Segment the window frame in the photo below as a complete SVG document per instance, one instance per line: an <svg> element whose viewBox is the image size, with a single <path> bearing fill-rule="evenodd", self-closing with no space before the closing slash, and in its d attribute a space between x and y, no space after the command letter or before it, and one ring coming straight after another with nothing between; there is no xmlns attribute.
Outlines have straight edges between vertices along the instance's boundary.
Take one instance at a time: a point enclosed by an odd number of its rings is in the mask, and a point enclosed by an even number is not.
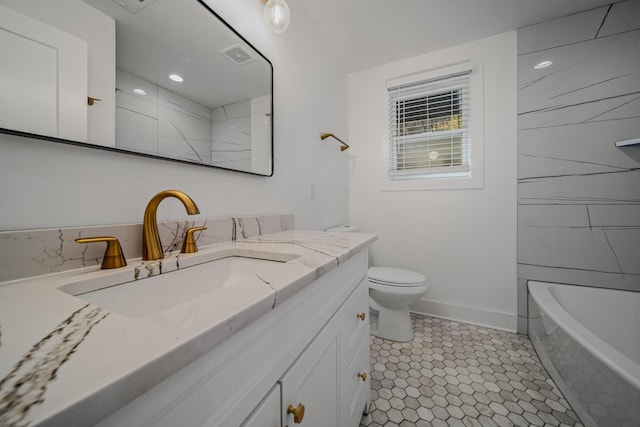
<svg viewBox="0 0 640 427"><path fill-rule="evenodd" d="M468 126L469 82L470 71L455 75L389 88L388 116L389 136L389 158L388 173L391 180L428 178L432 175L456 176L465 177L469 176L470 168L469 146L470 142ZM454 129L436 130L430 128L439 119L443 118L450 123L457 116L456 123L459 127ZM431 166L431 162L439 163L443 161L451 163L459 161L459 165ZM438 152L449 151L452 155L447 159L439 159ZM444 104L447 108L442 116L441 108L436 104ZM430 149L437 154L434 158L425 153ZM456 144L460 145L459 151L452 153ZM459 140L457 144L453 140Z"/></svg>
<svg viewBox="0 0 640 427"><path fill-rule="evenodd" d="M483 125L483 87L482 62L463 61L459 63L391 78L386 80L384 87L385 126L384 150L382 170L382 191L432 190L449 189L468 189L484 187L484 148ZM389 89L400 86L408 86L416 83L441 80L468 72L469 121L467 125L468 149L468 168L453 168L449 167L407 170L399 172L390 170L392 156L391 137L387 122L390 116L392 106L390 100Z"/></svg>

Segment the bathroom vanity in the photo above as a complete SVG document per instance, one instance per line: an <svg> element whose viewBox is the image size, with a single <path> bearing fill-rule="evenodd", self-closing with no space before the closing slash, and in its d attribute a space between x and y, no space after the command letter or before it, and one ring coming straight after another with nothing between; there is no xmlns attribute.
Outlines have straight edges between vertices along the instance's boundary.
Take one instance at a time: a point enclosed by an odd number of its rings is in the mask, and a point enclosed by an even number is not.
<svg viewBox="0 0 640 427"><path fill-rule="evenodd" d="M369 391L368 283L365 279L368 265L367 247L376 236L362 233L333 233L291 230L202 247L197 254L171 254L159 261L129 260L129 266L110 272L91 267L0 283L0 325L2 329L0 360L0 425L197 426L328 426L355 427L367 406ZM214 290L181 300L179 295L139 313L125 309L122 300L140 298L133 293L111 298L111 281L132 275L128 281L137 286L161 277L189 290L189 280L216 281L207 268L229 258L256 259L266 264L248 264L251 274L240 273ZM102 299L90 300L93 291L106 293Z"/></svg>

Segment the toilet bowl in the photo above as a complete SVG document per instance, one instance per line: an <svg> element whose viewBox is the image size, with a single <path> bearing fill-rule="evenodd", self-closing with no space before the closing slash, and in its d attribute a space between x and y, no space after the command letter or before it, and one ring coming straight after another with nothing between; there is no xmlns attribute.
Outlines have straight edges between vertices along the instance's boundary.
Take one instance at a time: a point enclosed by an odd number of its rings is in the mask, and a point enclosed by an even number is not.
<svg viewBox="0 0 640 427"><path fill-rule="evenodd" d="M371 334L378 337L395 341L407 342L413 340L414 334L409 312L409 305L418 300L427 292L428 288L425 277L419 273L403 269L384 267L370 267L368 271L369 291L369 301L371 312Z"/></svg>

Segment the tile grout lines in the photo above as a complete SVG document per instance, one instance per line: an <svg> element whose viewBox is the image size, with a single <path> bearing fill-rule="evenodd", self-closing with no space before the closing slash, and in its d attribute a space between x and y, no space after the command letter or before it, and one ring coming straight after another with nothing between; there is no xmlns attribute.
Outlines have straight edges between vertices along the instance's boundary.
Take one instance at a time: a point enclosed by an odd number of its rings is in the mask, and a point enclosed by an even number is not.
<svg viewBox="0 0 640 427"><path fill-rule="evenodd" d="M457 426L462 427L545 426L583 426L541 364L528 338L517 334L447 320L412 314L415 336L413 342L401 343L371 337L371 411L361 419L361 427Z"/></svg>

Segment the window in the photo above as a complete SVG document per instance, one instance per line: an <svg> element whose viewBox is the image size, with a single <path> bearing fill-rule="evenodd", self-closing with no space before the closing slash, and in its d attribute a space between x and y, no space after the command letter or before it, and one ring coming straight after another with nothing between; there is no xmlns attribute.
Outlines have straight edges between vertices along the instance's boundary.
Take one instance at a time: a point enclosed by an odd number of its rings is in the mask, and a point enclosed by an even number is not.
<svg viewBox="0 0 640 427"><path fill-rule="evenodd" d="M471 158L470 154L469 107L469 89L470 71L466 71L444 77L403 84L388 88L389 110L389 155L388 176L392 180L435 178L468 178L470 174Z"/></svg>

